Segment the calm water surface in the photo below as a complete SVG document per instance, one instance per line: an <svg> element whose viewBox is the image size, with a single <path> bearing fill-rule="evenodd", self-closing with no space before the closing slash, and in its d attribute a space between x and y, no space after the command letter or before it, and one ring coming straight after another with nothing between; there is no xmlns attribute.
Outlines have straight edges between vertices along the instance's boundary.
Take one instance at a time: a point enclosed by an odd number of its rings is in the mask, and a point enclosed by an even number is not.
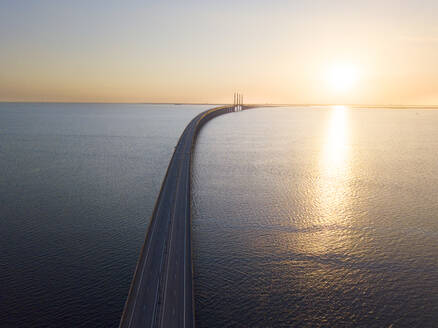
<svg viewBox="0 0 438 328"><path fill-rule="evenodd" d="M208 123L202 131L196 149L193 173L193 236L197 327L438 327L438 111L429 110L356 109L338 108L291 108L257 109L221 116Z"/></svg>
<svg viewBox="0 0 438 328"><path fill-rule="evenodd" d="M0 108L0 244L1 254L0 277L0 327L117 327L153 206L175 145L186 124L199 112L210 107L196 106L93 104L11 104L1 103Z"/></svg>
<svg viewBox="0 0 438 328"><path fill-rule="evenodd" d="M198 327L424 327L436 327L438 307L438 111L426 110L347 109L339 107L258 109L221 116L208 123L200 134L194 158L193 179L193 214L196 308ZM173 149L185 125L206 106L193 106L31 104L0 104L0 245L2 252L0 271L0 327L117 327L151 212Z"/></svg>

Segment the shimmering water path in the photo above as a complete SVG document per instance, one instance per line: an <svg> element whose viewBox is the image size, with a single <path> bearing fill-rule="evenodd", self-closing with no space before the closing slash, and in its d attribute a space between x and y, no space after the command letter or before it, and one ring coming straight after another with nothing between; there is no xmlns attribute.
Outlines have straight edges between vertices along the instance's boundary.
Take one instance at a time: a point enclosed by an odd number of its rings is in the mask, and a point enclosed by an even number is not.
<svg viewBox="0 0 438 328"><path fill-rule="evenodd" d="M338 107L334 108L294 108L256 109L216 118L203 129L198 140L194 164L194 185L193 189L196 311L198 327L435 327L438 320L438 110L351 109Z"/></svg>

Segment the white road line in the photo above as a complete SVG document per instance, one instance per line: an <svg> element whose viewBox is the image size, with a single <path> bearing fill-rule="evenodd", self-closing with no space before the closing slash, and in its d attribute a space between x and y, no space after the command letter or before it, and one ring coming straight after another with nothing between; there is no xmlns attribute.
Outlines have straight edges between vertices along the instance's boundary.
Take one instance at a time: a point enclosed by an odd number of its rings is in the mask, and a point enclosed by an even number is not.
<svg viewBox="0 0 438 328"><path fill-rule="evenodd" d="M151 235L149 239L147 251L143 264L140 278L136 292L135 301L134 299L134 304L132 307L130 320L127 327L131 327L132 320L134 316L134 309L135 309L138 298L138 294L141 287L144 274L144 271L149 254L150 247L152 243L153 238L155 231L156 223L157 221L156 216L152 219L154 220L153 225L151 228ZM162 203L160 198L160 202L158 206L157 213L160 211L161 205ZM167 183L165 187L166 189L167 187Z"/></svg>
<svg viewBox="0 0 438 328"><path fill-rule="evenodd" d="M143 279L144 275L144 272L152 243L152 242L156 229L155 230L157 223L158 219L157 218L158 214L161 210L162 204L163 202L161 197L159 202L157 210L155 213L155 215L152 219L154 220L153 225L151 228L151 234L149 239L148 240L148 246L146 254L142 267L140 278L136 292L134 303L131 310L131 316L127 327L131 327L131 324L134 316L134 312L137 303L139 290L141 289ZM166 178L164 189L162 190L163 194L165 194L165 190L167 190L168 185L167 180L168 182L169 175L167 175ZM173 164L174 164L172 159L172 163L170 164L169 168L171 171ZM155 307L154 305L154 309L155 311Z"/></svg>
<svg viewBox="0 0 438 328"><path fill-rule="evenodd" d="M131 316L127 327L131 327L137 305L138 296L142 288L145 269L150 255L153 241L156 236L159 225L157 222L161 216L157 215L162 212L163 200L162 195L165 195L168 190L171 179L177 179L176 184L173 213L170 214L170 242L166 237L162 248L160 265L158 273L158 282L155 289L155 300L153 305L152 320L151 325L154 325L158 300L160 288L162 282L161 277L165 269L166 278L164 282L164 299L161 308L162 323L163 324L166 306L170 263L174 251L173 242L175 219L179 187L180 187L183 165L186 161L186 155L191 156L191 152L195 142L195 138L201 127L202 121L220 108L213 108L197 115L184 130L175 148L164 183L159 195L160 199L157 209L153 218L154 222L150 228L150 234L147 241L148 243L146 250L146 255L142 257L143 261L140 274L135 293L135 299L130 312ZM183 320L183 327L186 327L186 315L187 303L186 305L187 288L186 284L187 276L186 264L187 260L187 237L190 227L187 226L191 214L187 215L187 204L190 203L190 171L191 157L187 165L189 169L185 181L187 181L185 188L184 211L184 260L183 302L184 315ZM172 171L174 173L178 155L180 164L178 173L172 177ZM169 246L169 251L167 254L167 266L164 268L164 255ZM169 232L165 230L167 237ZM218 116L219 114L212 117Z"/></svg>
<svg viewBox="0 0 438 328"><path fill-rule="evenodd" d="M151 325L153 326L155 321L156 309L158 301L159 292L159 288L161 279L161 269L163 268L164 254L166 247L163 247L161 255L160 267L160 275L158 279L157 287L155 291L155 296L152 313Z"/></svg>
<svg viewBox="0 0 438 328"><path fill-rule="evenodd" d="M161 281L159 277L157 287L155 292L155 296L153 309L152 316L151 324L154 325L156 312L157 303L159 295L159 288ZM181 142L185 137L187 130L184 130L183 134L180 139L176 147L175 154L178 154L178 148L180 148ZM163 269L164 254L166 247L163 247L162 254L161 253L160 272L160 277L161 275L161 269ZM177 185L175 189L175 193L177 192L180 180L178 177L177 181ZM173 233L172 227L173 229L173 218L171 218L171 238ZM175 156L173 163L174 164L175 164L177 160ZM180 165L179 171L181 172L182 168ZM176 204L176 199L175 197L174 204ZM179 177L179 174L175 176ZM166 278L168 277L166 274ZM168 257L169 259L169 254Z"/></svg>
<svg viewBox="0 0 438 328"><path fill-rule="evenodd" d="M183 258L184 264L183 263L184 269L184 288L183 297L184 301L183 306L184 311L183 316L183 327L185 328L186 326L186 247L187 241L186 243L187 237L187 220L186 216L187 210L187 199L185 203L184 220L185 218L184 227L184 254ZM186 192L186 195L190 193ZM189 198L190 200L190 195Z"/></svg>
<svg viewBox="0 0 438 328"><path fill-rule="evenodd" d="M170 261L173 251L173 242L172 244L173 236L173 227L175 223L175 219L177 203L178 203L177 198L175 196L174 205L172 216L170 241L169 246L170 244L170 250L167 256L166 278L164 288L164 298L162 308L163 308L162 312L161 325L162 326L164 318L166 306L167 296L167 289L169 274L169 267ZM180 165L177 184L175 191L175 195L178 195L180 183L181 181L181 177L184 161L180 159ZM185 150L185 147L182 148Z"/></svg>

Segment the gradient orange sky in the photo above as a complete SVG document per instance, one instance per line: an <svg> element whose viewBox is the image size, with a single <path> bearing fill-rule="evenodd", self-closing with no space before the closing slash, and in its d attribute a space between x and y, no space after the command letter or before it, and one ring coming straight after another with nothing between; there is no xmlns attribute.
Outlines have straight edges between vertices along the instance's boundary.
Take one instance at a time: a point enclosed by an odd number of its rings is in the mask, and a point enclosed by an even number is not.
<svg viewBox="0 0 438 328"><path fill-rule="evenodd" d="M315 1L238 1L137 1L81 1L33 1L1 0L0 8L0 101L167 102L199 102L222 103L230 102L234 91L242 91L248 103L300 103L399 104L438 105L438 1L383 1ZM353 65L359 73L355 86L347 90L336 90L327 83L326 76L331 67L344 64Z"/></svg>

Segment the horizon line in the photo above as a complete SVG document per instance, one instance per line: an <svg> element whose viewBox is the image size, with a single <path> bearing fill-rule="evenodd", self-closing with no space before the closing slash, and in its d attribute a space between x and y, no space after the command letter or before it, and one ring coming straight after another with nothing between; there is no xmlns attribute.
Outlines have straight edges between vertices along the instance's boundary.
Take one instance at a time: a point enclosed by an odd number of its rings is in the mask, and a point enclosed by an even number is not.
<svg viewBox="0 0 438 328"><path fill-rule="evenodd" d="M434 105L408 104L404 105L400 104L359 104L337 103L267 103L248 103L243 105L250 106L268 106L277 107L288 106L316 107L320 106L324 107L329 106L343 106L361 108L367 107L374 108L382 107L385 108L438 108L438 105ZM49 103L58 104L144 104L167 105L224 105L231 104L233 103L198 102L144 102L114 101L43 101L4 101L0 100L0 103L30 103L51 104Z"/></svg>

